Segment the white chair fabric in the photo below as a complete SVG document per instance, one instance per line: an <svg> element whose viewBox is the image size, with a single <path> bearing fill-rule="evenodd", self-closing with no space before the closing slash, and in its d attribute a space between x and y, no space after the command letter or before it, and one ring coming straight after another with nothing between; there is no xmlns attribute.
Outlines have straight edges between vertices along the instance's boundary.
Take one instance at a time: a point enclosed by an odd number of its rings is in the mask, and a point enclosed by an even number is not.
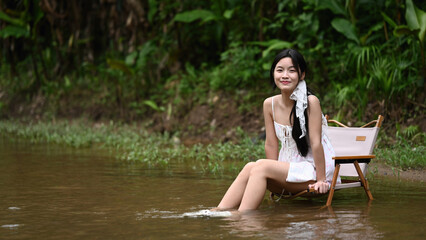
<svg viewBox="0 0 426 240"><path fill-rule="evenodd" d="M337 157L340 156L354 156L371 155L373 151L379 130L379 127L361 128L356 128L350 127L346 128L342 127L334 127L330 126L328 129L328 136L335 151ZM358 176L357 172L353 164L341 164L339 175L342 176ZM368 164L364 163L359 163L360 167L365 177L367 172L367 168Z"/></svg>

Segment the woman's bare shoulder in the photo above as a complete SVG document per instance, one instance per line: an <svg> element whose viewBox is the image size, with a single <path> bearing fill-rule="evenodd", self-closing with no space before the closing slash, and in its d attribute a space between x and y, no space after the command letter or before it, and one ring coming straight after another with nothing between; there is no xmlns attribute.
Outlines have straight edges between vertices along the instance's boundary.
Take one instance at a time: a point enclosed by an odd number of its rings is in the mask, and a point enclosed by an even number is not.
<svg viewBox="0 0 426 240"><path fill-rule="evenodd" d="M322 110L321 109L321 105L319 100L316 96L312 95L308 96L308 108L310 113L312 113L321 114Z"/></svg>
<svg viewBox="0 0 426 240"><path fill-rule="evenodd" d="M268 107L272 106L272 99L276 96L278 95L274 95L274 96L269 97L265 99L263 105L264 107Z"/></svg>
<svg viewBox="0 0 426 240"><path fill-rule="evenodd" d="M308 104L314 106L320 106L320 102L318 98L319 97L317 97L314 95L309 95L308 98Z"/></svg>

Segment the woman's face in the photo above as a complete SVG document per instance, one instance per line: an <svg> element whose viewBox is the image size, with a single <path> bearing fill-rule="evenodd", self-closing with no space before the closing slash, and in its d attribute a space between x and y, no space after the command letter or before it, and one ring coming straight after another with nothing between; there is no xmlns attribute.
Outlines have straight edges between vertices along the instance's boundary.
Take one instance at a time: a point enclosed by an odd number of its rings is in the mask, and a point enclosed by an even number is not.
<svg viewBox="0 0 426 240"><path fill-rule="evenodd" d="M274 80L277 87L278 88L282 91L287 91L292 92L296 87L299 81L299 75L298 71L293 64L292 59L289 57L285 57L280 60L275 67L274 74ZM302 75L300 79L303 80L305 75L303 72Z"/></svg>

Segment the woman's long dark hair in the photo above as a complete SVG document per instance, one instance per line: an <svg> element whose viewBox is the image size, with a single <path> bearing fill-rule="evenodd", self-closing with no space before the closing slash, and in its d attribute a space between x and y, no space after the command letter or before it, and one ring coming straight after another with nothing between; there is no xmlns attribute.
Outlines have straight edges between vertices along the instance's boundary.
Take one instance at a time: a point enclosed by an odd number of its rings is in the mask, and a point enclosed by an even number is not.
<svg viewBox="0 0 426 240"><path fill-rule="evenodd" d="M302 156L306 156L308 152L309 148L308 140L309 132L309 121L307 112L306 108L304 112L305 118L306 134L304 137L300 138L302 131L301 131L299 118L295 115L296 107L296 101L290 114L290 122L293 126L292 127L292 136L296 143L298 150ZM300 53L293 49L286 49L277 54L274 60L270 70L270 79L275 89L276 87L274 79L274 74L275 68L278 62L282 59L287 57L291 58L294 66L298 71L299 81L301 81L300 77L303 72L306 76L307 69L307 65L303 57ZM307 96L312 95L311 91L307 88Z"/></svg>

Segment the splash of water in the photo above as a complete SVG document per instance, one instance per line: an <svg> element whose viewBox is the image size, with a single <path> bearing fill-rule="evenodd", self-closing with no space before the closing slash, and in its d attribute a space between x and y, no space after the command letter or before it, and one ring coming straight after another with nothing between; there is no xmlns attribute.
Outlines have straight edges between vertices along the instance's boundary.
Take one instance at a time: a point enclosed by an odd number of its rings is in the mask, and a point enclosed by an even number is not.
<svg viewBox="0 0 426 240"><path fill-rule="evenodd" d="M207 209L189 212L186 212L182 214L179 214L175 212L169 211L161 211L156 209L153 209L149 210L144 212L146 213L137 213L137 219L139 220L143 218L193 218L214 217L229 217L233 214L229 211L215 211L207 210Z"/></svg>
<svg viewBox="0 0 426 240"><path fill-rule="evenodd" d="M232 213L229 211L218 211L202 210L198 210L200 211L192 212L188 212L181 215L184 217L222 217L228 217L232 216Z"/></svg>

